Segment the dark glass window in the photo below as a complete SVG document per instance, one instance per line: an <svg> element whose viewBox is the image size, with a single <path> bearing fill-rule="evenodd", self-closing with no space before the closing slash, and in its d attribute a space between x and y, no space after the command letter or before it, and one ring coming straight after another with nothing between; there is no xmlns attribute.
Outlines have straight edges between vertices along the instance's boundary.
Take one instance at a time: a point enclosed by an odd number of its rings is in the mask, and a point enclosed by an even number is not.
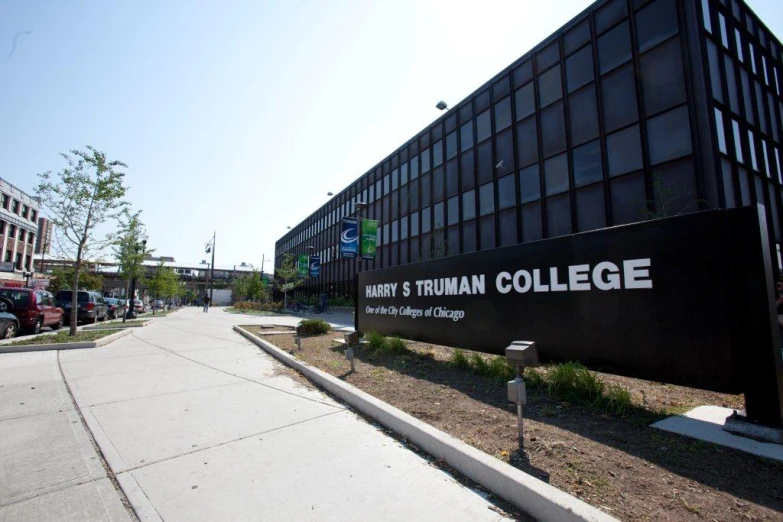
<svg viewBox="0 0 783 522"><path fill-rule="evenodd" d="M559 52L558 43L557 40L536 55L536 61L537 71L544 71L559 60Z"/></svg>
<svg viewBox="0 0 783 522"><path fill-rule="evenodd" d="M392 191L396 190L399 186L399 173L398 169L395 168L391 173L391 189Z"/></svg>
<svg viewBox="0 0 783 522"><path fill-rule="evenodd" d="M668 216L698 211L696 185L696 179L693 161L690 158L658 167L653 170L654 192L657 213Z"/></svg>
<svg viewBox="0 0 783 522"><path fill-rule="evenodd" d="M502 210L516 205L516 189L515 180L516 178L514 174L510 174L503 177L498 180L498 208Z"/></svg>
<svg viewBox="0 0 783 522"><path fill-rule="evenodd" d="M417 178L419 174L419 169L418 156L413 156L413 157L410 162L410 179L413 180Z"/></svg>
<svg viewBox="0 0 783 522"><path fill-rule="evenodd" d="M431 133L433 142L436 141L441 140L443 136L443 131L442 126L439 122L438 124L433 125Z"/></svg>
<svg viewBox="0 0 783 522"><path fill-rule="evenodd" d="M513 143L513 137L510 129L496 135L496 150L495 167L496 175L499 176L509 172L514 172L515 168L514 162Z"/></svg>
<svg viewBox="0 0 783 522"><path fill-rule="evenodd" d="M563 38L564 53L569 54L586 42L590 39L590 27L588 19L585 19L566 33Z"/></svg>
<svg viewBox="0 0 783 522"><path fill-rule="evenodd" d="M719 56L717 48L713 42L709 40L706 41L708 56L708 61L711 84L711 88L713 96L718 101L723 102L722 89L721 85Z"/></svg>
<svg viewBox="0 0 783 522"><path fill-rule="evenodd" d="M459 196L455 196L448 199L448 209L447 211L448 215L448 225L453 225L459 223L460 219L459 212Z"/></svg>
<svg viewBox="0 0 783 522"><path fill-rule="evenodd" d="M493 173L494 167L492 159L492 141L487 141L482 143L477 147L478 159L478 184L493 178Z"/></svg>
<svg viewBox="0 0 783 522"><path fill-rule="evenodd" d="M641 169L643 164L642 163L641 141L638 124L607 136L606 141L608 160L608 168L610 176L616 176Z"/></svg>
<svg viewBox="0 0 783 522"><path fill-rule="evenodd" d="M675 0L657 0L639 11L636 15L637 38L640 52L647 50L677 33L678 31L678 18Z"/></svg>
<svg viewBox="0 0 783 522"><path fill-rule="evenodd" d="M520 199L521 203L526 203L539 200L541 196L539 169L538 164L535 164L519 171L520 185Z"/></svg>
<svg viewBox="0 0 783 522"><path fill-rule="evenodd" d="M421 171L423 173L429 172L430 168L430 150L431 149L427 148L423 150L420 155Z"/></svg>
<svg viewBox="0 0 783 522"><path fill-rule="evenodd" d="M547 199L547 215L548 237L556 237L572 233L571 218L570 199L568 193Z"/></svg>
<svg viewBox="0 0 783 522"><path fill-rule="evenodd" d="M728 92L730 108L735 114L739 114L739 100L737 82L734 67L734 63L728 55L724 55L724 59L726 78L726 85Z"/></svg>
<svg viewBox="0 0 783 522"><path fill-rule="evenodd" d="M480 143L491 136L491 120L489 111L486 111L480 114L479 114L476 120L476 128L477 142Z"/></svg>
<svg viewBox="0 0 783 522"><path fill-rule="evenodd" d="M631 44L628 23L624 22L607 33L598 39L598 44L599 66L601 74L603 74L626 62L631 59Z"/></svg>
<svg viewBox="0 0 783 522"><path fill-rule="evenodd" d="M508 76L505 76L493 83L492 88L493 98L496 100L501 98L509 94L510 89Z"/></svg>
<svg viewBox="0 0 783 522"><path fill-rule="evenodd" d="M566 143L564 119L562 102L559 102L541 111L540 115L541 119L541 135L543 140L542 147L544 158L565 150Z"/></svg>
<svg viewBox="0 0 783 522"><path fill-rule="evenodd" d="M480 215L483 216L494 212L495 207L494 202L494 189L492 182L479 186L479 207Z"/></svg>
<svg viewBox="0 0 783 522"><path fill-rule="evenodd" d="M496 247L495 236L495 221L494 216L491 215L480 218L481 250L488 250Z"/></svg>
<svg viewBox="0 0 783 522"><path fill-rule="evenodd" d="M433 167L437 167L443 163L443 144L442 140L438 140L440 141L435 142L432 148L433 163Z"/></svg>
<svg viewBox="0 0 783 522"><path fill-rule="evenodd" d="M631 64L603 77L601 82L604 122L606 133L634 122L638 120L637 100L634 79L634 74Z"/></svg>
<svg viewBox="0 0 783 522"><path fill-rule="evenodd" d="M588 83L594 79L592 51L592 46L588 46L566 59L566 74L567 78L568 92L572 92L582 86Z"/></svg>
<svg viewBox="0 0 783 522"><path fill-rule="evenodd" d="M535 203L531 203L522 207L522 223L523 241L525 242L538 240L543 238L541 208L541 204L537 202Z"/></svg>
<svg viewBox="0 0 783 522"><path fill-rule="evenodd" d="M480 113L485 110L489 108L490 100L489 90L485 90L477 95L474 101L475 109L476 113Z"/></svg>
<svg viewBox="0 0 783 522"><path fill-rule="evenodd" d="M499 242L499 246L505 246L517 244L517 228L516 209L512 209L514 208L498 213Z"/></svg>
<svg viewBox="0 0 783 522"><path fill-rule="evenodd" d="M626 0L613 0L595 12L595 22L596 30L598 33L602 32L613 24L627 15L627 9Z"/></svg>
<svg viewBox="0 0 783 522"><path fill-rule="evenodd" d="M640 72L644 96L644 105L646 114L650 114L664 110L685 101L686 97L679 39L675 38L640 57Z"/></svg>
<svg viewBox="0 0 783 522"><path fill-rule="evenodd" d="M531 117L517 125L517 152L519 164L525 166L538 161L538 144L536 128L536 117Z"/></svg>
<svg viewBox="0 0 783 522"><path fill-rule="evenodd" d="M391 223L391 242L395 242L399 240L399 236L398 221L396 220Z"/></svg>
<svg viewBox="0 0 783 522"><path fill-rule="evenodd" d="M600 180L603 178L603 169L599 139L574 149L572 155L574 179L574 183L576 187L587 185Z"/></svg>
<svg viewBox="0 0 783 522"><path fill-rule="evenodd" d="M410 207L411 210L415 210L419 209L419 180L414 180L409 185L410 189L409 193Z"/></svg>
<svg viewBox="0 0 783 522"><path fill-rule="evenodd" d="M405 185L400 191L400 214L404 215L408 213L410 208L409 187Z"/></svg>
<svg viewBox="0 0 783 522"><path fill-rule="evenodd" d="M423 208L420 214L421 233L425 234L431 231L431 224L432 226L431 217L431 207L427 207Z"/></svg>
<svg viewBox="0 0 783 522"><path fill-rule="evenodd" d="M398 218L398 211L399 191L394 191L391 196L391 211L390 215L392 219Z"/></svg>
<svg viewBox="0 0 783 522"><path fill-rule="evenodd" d="M444 186L443 171L442 166L433 170L433 174L432 181L433 185L432 187L433 201L436 202L444 200Z"/></svg>
<svg viewBox="0 0 783 522"><path fill-rule="evenodd" d="M567 156L564 153L544 161L544 165L546 189L546 194L551 195L558 194L568 190L569 184Z"/></svg>
<svg viewBox="0 0 783 522"><path fill-rule="evenodd" d="M504 129L510 126L512 122L510 97L506 97L495 105L494 109L495 113L495 126L496 132Z"/></svg>
<svg viewBox="0 0 783 522"><path fill-rule="evenodd" d="M746 69L740 68L741 81L742 85L743 97L745 113L745 117L751 124L755 123L753 108L751 97L750 85L748 75Z"/></svg>
<svg viewBox="0 0 783 522"><path fill-rule="evenodd" d="M462 238L463 242L463 247L462 249L463 253L468 253L476 251L476 220L472 220L462 224L463 234Z"/></svg>
<svg viewBox="0 0 783 522"><path fill-rule="evenodd" d="M475 190L469 190L462 193L463 202L463 220L467 220L475 218L476 214L475 201Z"/></svg>
<svg viewBox="0 0 783 522"><path fill-rule="evenodd" d="M594 86L591 85L571 95L568 100L569 106L569 114L571 138L571 145L574 146L590 140L598 136L598 119L596 99Z"/></svg>
<svg viewBox="0 0 783 522"><path fill-rule="evenodd" d="M725 200L725 208L733 208L737 206L735 196L734 185L732 179L731 163L724 158L721 158L721 166Z"/></svg>
<svg viewBox="0 0 783 522"><path fill-rule="evenodd" d="M457 160L455 159L450 161L446 165L446 190L447 196L451 196L459 192L459 183L457 171Z"/></svg>
<svg viewBox="0 0 783 522"><path fill-rule="evenodd" d="M473 146L473 133L472 122L470 121L461 126L461 151L465 151Z"/></svg>
<svg viewBox="0 0 783 522"><path fill-rule="evenodd" d="M456 119L456 115L457 114L452 111L451 112L451 116L447 117L445 121L445 129L447 133L449 133L456 130L456 125L457 121Z"/></svg>
<svg viewBox="0 0 783 522"><path fill-rule="evenodd" d="M412 238L409 243L409 255L411 263L418 261L420 257L419 244L419 238Z"/></svg>
<svg viewBox="0 0 783 522"><path fill-rule="evenodd" d="M384 196L389 194L390 190L390 175L387 174L383 179L383 194Z"/></svg>
<svg viewBox="0 0 783 522"><path fill-rule="evenodd" d="M448 255L454 255L460 253L459 226L450 226L447 231L447 242L446 246Z"/></svg>
<svg viewBox="0 0 783 522"><path fill-rule="evenodd" d="M429 174L425 174L421 176L420 184L421 190L421 205L429 205L431 202L431 182Z"/></svg>
<svg viewBox="0 0 783 522"><path fill-rule="evenodd" d="M457 132L455 131L448 134L446 138L446 160L456 157L458 151L457 148Z"/></svg>
<svg viewBox="0 0 783 522"><path fill-rule="evenodd" d="M408 238L408 216L403 216L400 220L400 239L404 240Z"/></svg>
<svg viewBox="0 0 783 522"><path fill-rule="evenodd" d="M400 185L405 185L408 181L408 162L404 163L400 166Z"/></svg>
<svg viewBox="0 0 783 522"><path fill-rule="evenodd" d="M675 158L690 154L692 150L690 130L687 107L683 106L650 119L647 122L648 145L651 165L655 165Z"/></svg>
<svg viewBox="0 0 783 522"><path fill-rule="evenodd" d="M559 64L548 71L539 76L538 80L538 84L540 103L540 107L545 107L562 98L562 85L560 68Z"/></svg>
<svg viewBox="0 0 783 522"><path fill-rule="evenodd" d="M518 87L528 82L533 78L532 63L530 60L528 60L522 64L514 69L513 74L513 81L514 87Z"/></svg>
<svg viewBox="0 0 783 522"><path fill-rule="evenodd" d="M535 111L534 82L530 82L515 92L515 101L516 105L515 109L516 113L516 120L520 120L529 115L533 114Z"/></svg>
<svg viewBox="0 0 783 522"><path fill-rule="evenodd" d="M474 156L473 150L465 153L464 152L460 158L461 180L461 189L464 190L474 187L475 185Z"/></svg>
<svg viewBox="0 0 783 522"><path fill-rule="evenodd" d="M473 114L472 107L471 103L469 101L463 105L459 109L459 120L462 122L467 122L471 120Z"/></svg>
<svg viewBox="0 0 783 522"><path fill-rule="evenodd" d="M606 226L606 222L604 200L604 188L602 184L597 184L590 187L583 188L576 192L576 200L578 231L582 232L602 228Z"/></svg>
<svg viewBox="0 0 783 522"><path fill-rule="evenodd" d="M419 227L419 212L415 212L410 215L410 233L411 237L417 236L420 232Z"/></svg>
<svg viewBox="0 0 783 522"><path fill-rule="evenodd" d="M646 200L644 178L642 173L636 173L616 178L611 181L611 197L614 225L626 224L643 220L645 216Z"/></svg>
<svg viewBox="0 0 783 522"><path fill-rule="evenodd" d="M433 228L436 230L444 227L446 223L444 213L444 202L439 202L433 206Z"/></svg>
<svg viewBox="0 0 783 522"><path fill-rule="evenodd" d="M390 198L389 196L385 196L382 200L382 218L385 219L389 219L390 214L389 207Z"/></svg>

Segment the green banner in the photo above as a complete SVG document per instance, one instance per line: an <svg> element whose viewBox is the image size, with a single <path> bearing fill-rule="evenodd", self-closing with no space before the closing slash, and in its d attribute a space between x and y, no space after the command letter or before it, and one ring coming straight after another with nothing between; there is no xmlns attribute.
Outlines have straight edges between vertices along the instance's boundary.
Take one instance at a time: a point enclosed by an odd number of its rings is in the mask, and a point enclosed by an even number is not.
<svg viewBox="0 0 783 522"><path fill-rule="evenodd" d="M309 256L306 254L300 254L298 260L298 275L301 277L308 277L309 273Z"/></svg>
<svg viewBox="0 0 783 522"><path fill-rule="evenodd" d="M360 254L362 259L370 260L374 260L376 256L378 227L378 220L362 220L360 226Z"/></svg>

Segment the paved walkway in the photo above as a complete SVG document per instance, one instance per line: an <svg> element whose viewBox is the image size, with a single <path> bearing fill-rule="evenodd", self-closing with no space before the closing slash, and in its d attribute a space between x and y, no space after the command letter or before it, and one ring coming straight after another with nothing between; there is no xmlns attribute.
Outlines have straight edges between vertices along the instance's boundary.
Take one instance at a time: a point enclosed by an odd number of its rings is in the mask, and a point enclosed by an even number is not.
<svg viewBox="0 0 783 522"><path fill-rule="evenodd" d="M241 316L213 309L205 315L200 308L187 308L102 348L59 352L63 381L55 353L0 354L0 520L126 520L135 516L147 520L500 520L485 500L322 393L278 372L282 366L230 329L233 324L296 323L300 318ZM80 419L79 410L111 470L108 476ZM124 510L121 500L123 493L134 510ZM110 480L113 474L122 489L116 492ZM74 409L69 388L79 407Z"/></svg>

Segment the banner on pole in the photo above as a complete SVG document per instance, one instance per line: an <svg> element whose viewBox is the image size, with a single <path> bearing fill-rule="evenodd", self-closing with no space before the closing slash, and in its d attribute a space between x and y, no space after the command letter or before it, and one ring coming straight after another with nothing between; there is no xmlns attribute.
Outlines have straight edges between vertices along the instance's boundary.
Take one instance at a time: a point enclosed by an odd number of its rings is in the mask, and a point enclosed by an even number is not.
<svg viewBox="0 0 783 522"><path fill-rule="evenodd" d="M377 242L378 220L361 220L361 244L360 248L361 254L361 258L367 260L374 260L376 256Z"/></svg>
<svg viewBox="0 0 783 522"><path fill-rule="evenodd" d="M310 277L316 278L320 276L320 263L321 265L320 255L315 255L310 257L309 264Z"/></svg>
<svg viewBox="0 0 783 522"><path fill-rule="evenodd" d="M355 218L343 218L342 225L342 231L340 241L340 258L354 258L357 256L359 248L359 221Z"/></svg>
<svg viewBox="0 0 783 522"><path fill-rule="evenodd" d="M306 254L300 254L298 262L298 275L301 277L307 277L309 273L309 256Z"/></svg>

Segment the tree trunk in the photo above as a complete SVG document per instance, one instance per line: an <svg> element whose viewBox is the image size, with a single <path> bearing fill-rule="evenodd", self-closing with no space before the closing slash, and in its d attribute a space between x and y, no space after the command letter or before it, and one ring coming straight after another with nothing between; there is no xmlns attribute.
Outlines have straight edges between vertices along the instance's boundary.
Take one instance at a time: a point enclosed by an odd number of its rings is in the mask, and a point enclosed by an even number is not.
<svg viewBox="0 0 783 522"><path fill-rule="evenodd" d="M77 258L74 269L74 277L72 291L71 308L69 326L69 336L75 336L77 332L78 306L78 287L81 262L82 248L80 246L77 252Z"/></svg>
<svg viewBox="0 0 783 522"><path fill-rule="evenodd" d="M123 301L122 312L123 316L122 317L122 323L126 323L127 309L128 295L130 291L130 282L126 282L126 290Z"/></svg>

